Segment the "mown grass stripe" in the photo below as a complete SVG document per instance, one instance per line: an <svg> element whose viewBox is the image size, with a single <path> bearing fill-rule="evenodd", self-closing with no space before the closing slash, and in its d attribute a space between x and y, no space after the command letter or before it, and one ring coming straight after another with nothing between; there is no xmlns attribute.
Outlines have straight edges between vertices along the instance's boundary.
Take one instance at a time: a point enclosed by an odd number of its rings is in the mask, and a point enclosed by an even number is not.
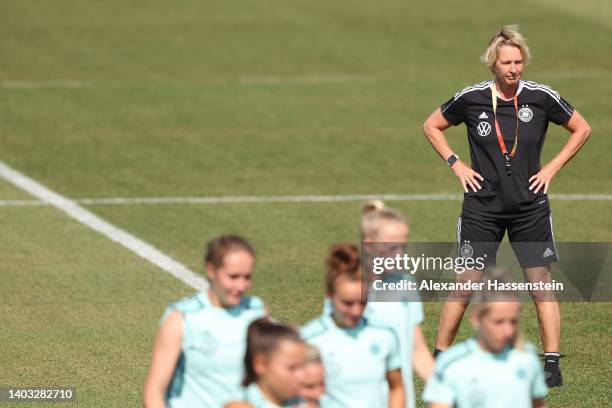
<svg viewBox="0 0 612 408"><path fill-rule="evenodd" d="M131 234L99 217L81 206L73 200L67 198L49 189L43 185L21 173L0 161L0 177L37 198L44 203L51 205L62 211L72 218L123 246L143 258L164 270L191 287L202 290L208 286L206 281L200 276L156 248Z"/></svg>

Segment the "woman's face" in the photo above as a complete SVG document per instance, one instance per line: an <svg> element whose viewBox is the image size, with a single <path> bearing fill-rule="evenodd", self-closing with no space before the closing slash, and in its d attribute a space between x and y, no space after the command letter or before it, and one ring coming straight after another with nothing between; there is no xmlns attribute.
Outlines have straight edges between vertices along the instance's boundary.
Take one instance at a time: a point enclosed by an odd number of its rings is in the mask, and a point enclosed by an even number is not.
<svg viewBox="0 0 612 408"><path fill-rule="evenodd" d="M210 264L206 266L211 285L211 290L219 301L221 307L231 307L239 304L243 295L251 285L251 277L254 266L254 257L247 251L240 250L230 252L225 255L221 266L217 267Z"/></svg>
<svg viewBox="0 0 612 408"><path fill-rule="evenodd" d="M303 380L300 387L300 396L306 400L306 402L317 403L326 390L324 379L324 365L320 362L311 362L313 363L306 364L304 368L304 373Z"/></svg>
<svg viewBox="0 0 612 408"><path fill-rule="evenodd" d="M377 234L371 237L364 237L362 249L367 257L368 271L368 280L379 279L378 275L372 273L372 263L374 258L384 257L389 258L393 258L397 255L403 256L406 252L406 244L408 241L409 230L407 225L402 222L394 220L384 220L380 222Z"/></svg>
<svg viewBox="0 0 612 408"><path fill-rule="evenodd" d="M330 297L333 310L332 315L335 321L338 326L347 328L354 327L358 323L362 316L367 303L362 297L362 282L359 280L352 280L344 276L339 276L334 283L334 292Z"/></svg>
<svg viewBox="0 0 612 408"><path fill-rule="evenodd" d="M519 48L515 46L507 45L502 45L498 50L498 54L497 59L493 68L497 81L509 87L517 86L521 77L524 62L523 57Z"/></svg>
<svg viewBox="0 0 612 408"><path fill-rule="evenodd" d="M406 243L408 240L408 229L407 225L401 222L392 220L384 220L380 223L380 227L378 233L377 242L396 243Z"/></svg>
<svg viewBox="0 0 612 408"><path fill-rule="evenodd" d="M398 221L390 220L383 220L380 224L377 236L375 242L386 243L379 247L383 253L378 256L393 257L396 255L403 255L406 250L405 245L408 241L408 235L409 231L406 224Z"/></svg>
<svg viewBox="0 0 612 408"><path fill-rule="evenodd" d="M471 319L473 325L476 329L478 338L487 350L495 353L503 351L505 347L514 343L518 332L518 325L520 310L520 302L514 301L498 301L487 304L488 311L482 317L478 317L474 311Z"/></svg>
<svg viewBox="0 0 612 408"><path fill-rule="evenodd" d="M276 349L271 354L266 357L262 357L261 363L257 365L258 377L259 377L258 384L270 392L276 398L278 403L291 399L299 395L304 376L305 343L288 340L281 340Z"/></svg>

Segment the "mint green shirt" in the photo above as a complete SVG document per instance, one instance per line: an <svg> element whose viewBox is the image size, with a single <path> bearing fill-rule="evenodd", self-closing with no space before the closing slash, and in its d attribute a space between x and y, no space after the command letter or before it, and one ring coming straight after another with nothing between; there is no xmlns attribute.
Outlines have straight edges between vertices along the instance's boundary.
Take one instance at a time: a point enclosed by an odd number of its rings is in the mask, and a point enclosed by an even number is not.
<svg viewBox="0 0 612 408"><path fill-rule="evenodd" d="M270 401L265 397L256 383L251 383L245 390L245 401L250 403L254 408L298 408L302 406L302 399L296 399L289 401L282 405L278 405Z"/></svg>
<svg viewBox="0 0 612 408"><path fill-rule="evenodd" d="M532 344L526 344L523 349L509 347L501 353L493 354L482 349L473 337L450 348L439 355L436 361L435 371L425 388L423 399L427 402L443 403L460 408L532 408L532 399L543 398L548 394L543 371L538 359Z"/></svg>
<svg viewBox="0 0 612 408"><path fill-rule="evenodd" d="M330 315L323 315L304 326L301 331L303 339L319 349L325 369L326 394L321 398L320 404L322 408L333 407L346 407L357 408L384 407L388 405L388 397L384 391L384 385L387 381L386 376L387 372L401 368L401 358L398 346L398 341L393 329L383 323L378 322L372 319L364 318L353 328L345 329L337 326Z"/></svg>
<svg viewBox="0 0 612 408"><path fill-rule="evenodd" d="M246 345L247 326L254 320L265 315L264 306L260 298L243 296L240 305L230 308L213 307L206 293L200 293L169 306L164 317L174 310L181 311L183 319L183 333L180 357L171 382L166 395L166 403L168 407L222 407L226 402L243 399L241 384L244 373L243 362Z"/></svg>
<svg viewBox="0 0 612 408"><path fill-rule="evenodd" d="M393 329L398 340L401 358L402 378L406 395L406 408L416 408L416 402L414 387L413 368L414 333L415 327L423 322L424 318L423 306L421 301L417 299L413 295L409 301L397 302L368 302L364 314L365 317L384 323ZM324 305L324 314L331 313L332 308L330 300L326 299ZM388 385L386 382L383 389L386 395L388 391Z"/></svg>
<svg viewBox="0 0 612 408"><path fill-rule="evenodd" d="M410 302L369 302L365 313L367 317L384 323L391 327L394 331L398 339L401 358L402 378L406 395L406 408L416 408L416 403L413 374L414 338L414 328L425 320L421 301L412 301ZM388 385L385 383L385 392L388 392Z"/></svg>

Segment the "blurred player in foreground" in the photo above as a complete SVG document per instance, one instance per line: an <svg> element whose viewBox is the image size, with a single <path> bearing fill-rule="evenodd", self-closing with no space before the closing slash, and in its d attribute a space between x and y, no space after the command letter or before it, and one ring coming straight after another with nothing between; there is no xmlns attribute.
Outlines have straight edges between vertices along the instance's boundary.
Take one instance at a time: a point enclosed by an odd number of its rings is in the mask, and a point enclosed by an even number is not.
<svg viewBox="0 0 612 408"><path fill-rule="evenodd" d="M421 328L424 317L422 302L418 298L412 297L403 301L369 302L363 315L384 322L394 330L399 342L402 365L402 375L406 396L406 408L414 408L416 404L413 376L413 369L425 383L433 371L434 362L433 357L428 347ZM373 251L384 251L395 246L401 247L408 242L409 234L409 228L406 220L397 210L385 206L384 202L377 200L365 202L362 209L362 217L360 225L361 238L364 248ZM401 278L404 276L396 276L392 273L384 273L383 280ZM328 298L325 303L324 312L331 312L331 303Z"/></svg>
<svg viewBox="0 0 612 408"><path fill-rule="evenodd" d="M399 341L400 350L402 361L402 375L406 392L406 408L412 408L416 407L413 376L413 369L425 383L428 380L433 370L434 361L423 334L421 327L424 317L423 307L421 301L413 297L404 301L369 302L365 312L365 316L384 322L393 328ZM373 244L370 249L385 249L398 244L402 245L408 242L409 232L408 224L404 218L397 210L388 207L381 201L371 201L364 204L360 229L364 248L370 248L369 244ZM387 273L383 276L383 280L402 278Z"/></svg>
<svg viewBox="0 0 612 408"><path fill-rule="evenodd" d="M301 386L300 387L300 395L304 400L304 408L316 408L320 406L320 398L324 395L326 390L325 385L325 369L319 352L317 348L307 344L306 347L306 355L304 365L304 374Z"/></svg>
<svg viewBox="0 0 612 408"><path fill-rule="evenodd" d="M405 408L405 394L401 371L402 364L397 337L393 329L386 324L363 315L367 302L362 293L362 275L359 249L355 245L343 243L332 246L327 261L326 292L331 304L331 312L323 314L302 328L302 337L320 350L326 373L325 377L326 393L320 400L320 407L340 407L365 408L376 407ZM385 384L388 384L388 395L385 395Z"/></svg>
<svg viewBox="0 0 612 408"><path fill-rule="evenodd" d="M247 346L244 361L246 374L242 385L246 387L244 400L226 404L224 408L279 408L304 407L302 400L298 397L303 379L306 346L294 328L274 322L266 318L262 318L252 322L248 329L247 340Z"/></svg>
<svg viewBox="0 0 612 408"><path fill-rule="evenodd" d="M266 314L262 301L255 297L244 296L245 291L250 287L255 261L253 248L245 239L237 236L221 236L211 241L208 245L204 261L210 286L208 290L169 306L164 316L155 341L149 373L144 387L143 404L145 408L168 407L220 407L227 402L242 399L243 357L245 352L247 328L252 321Z"/></svg>
<svg viewBox="0 0 612 408"><path fill-rule="evenodd" d="M533 346L522 342L519 338L518 325L521 306L514 293L504 292L484 291L476 294L473 300L470 319L476 333L474 337L455 345L439 355L436 362L434 373L425 388L423 399L431 404L431 408L470 408L491 407L524 408L541 408L546 406L544 399L547 394L547 388L544 378L544 373Z"/></svg>

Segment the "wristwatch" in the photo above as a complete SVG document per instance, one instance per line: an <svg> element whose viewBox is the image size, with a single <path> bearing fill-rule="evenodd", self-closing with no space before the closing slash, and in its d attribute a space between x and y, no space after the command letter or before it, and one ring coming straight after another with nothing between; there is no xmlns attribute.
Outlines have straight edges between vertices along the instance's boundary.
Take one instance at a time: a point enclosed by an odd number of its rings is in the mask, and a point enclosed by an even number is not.
<svg viewBox="0 0 612 408"><path fill-rule="evenodd" d="M450 168L451 167L456 163L456 162L459 158L459 156L453 153L446 160Z"/></svg>

